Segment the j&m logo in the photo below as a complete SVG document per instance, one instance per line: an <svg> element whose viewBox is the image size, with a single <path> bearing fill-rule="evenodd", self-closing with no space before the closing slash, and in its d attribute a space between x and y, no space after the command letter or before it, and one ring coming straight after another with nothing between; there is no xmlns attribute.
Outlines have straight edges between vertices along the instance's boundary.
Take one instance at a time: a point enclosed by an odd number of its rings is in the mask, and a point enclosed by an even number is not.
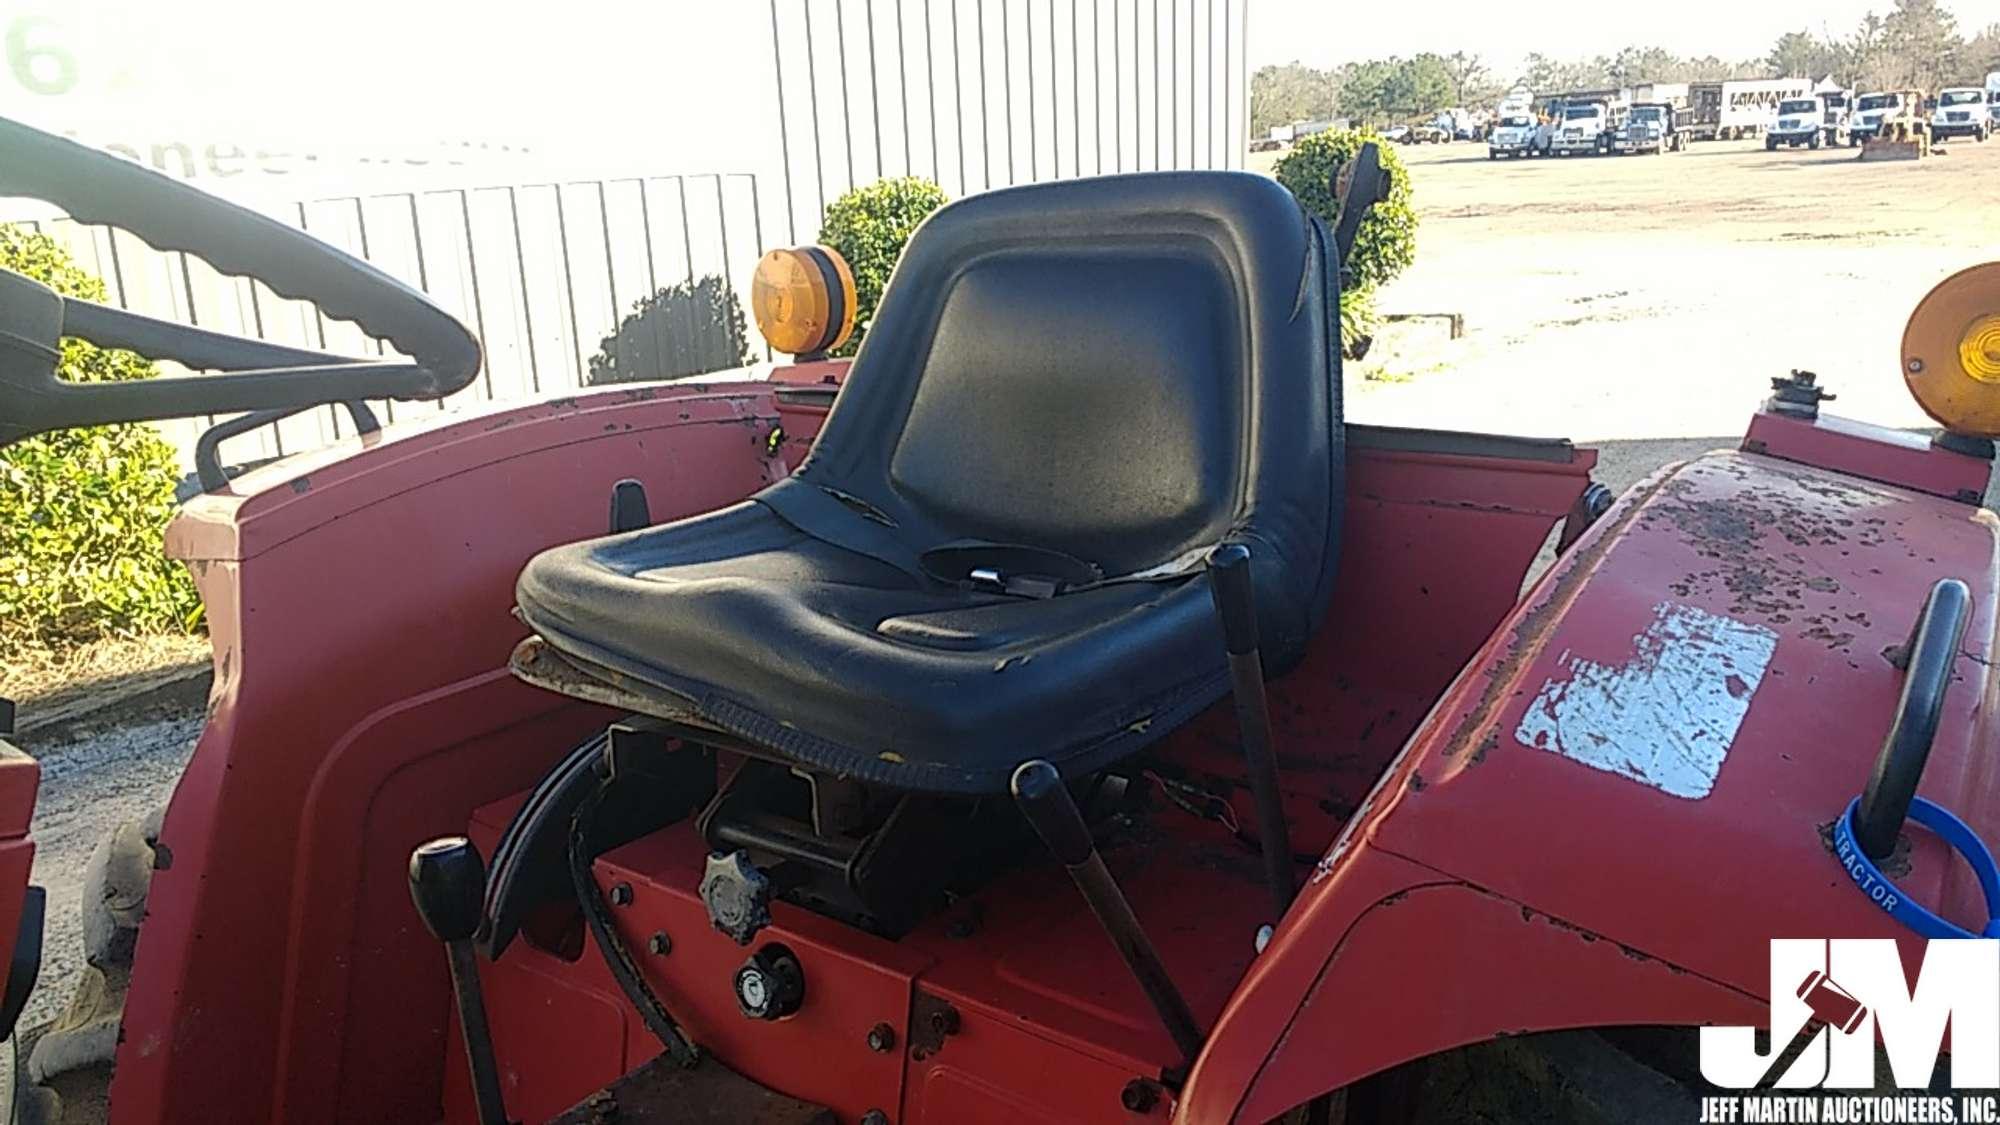
<svg viewBox="0 0 2000 1125"><path fill-rule="evenodd" d="M1714 1087L1758 1093L1704 1099L1701 1121L1920 1122L2000 1121L2000 971L2000 939L1932 939L1912 984L1894 940L1783 939L1770 942L1770 1026L1707 1027L1700 1030L1700 1070ZM1947 1045L1949 1083L1933 1087L1932 1076ZM1776 1091L1844 1091L1803 1096Z"/></svg>

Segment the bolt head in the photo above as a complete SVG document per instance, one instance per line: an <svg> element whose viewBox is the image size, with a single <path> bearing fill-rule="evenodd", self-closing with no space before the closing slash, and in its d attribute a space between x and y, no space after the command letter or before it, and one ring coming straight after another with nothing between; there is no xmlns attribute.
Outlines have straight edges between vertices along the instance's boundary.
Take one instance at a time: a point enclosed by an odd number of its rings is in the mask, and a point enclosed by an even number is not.
<svg viewBox="0 0 2000 1125"><path fill-rule="evenodd" d="M1918 358L1911 358L1906 365L1909 372L1913 374L1920 373L1925 369L1924 362Z"/></svg>
<svg viewBox="0 0 2000 1125"><path fill-rule="evenodd" d="M886 1022L875 1024L867 1033L866 1042L870 1049L879 1053L885 1053L894 1049L897 1039L894 1028Z"/></svg>
<svg viewBox="0 0 2000 1125"><path fill-rule="evenodd" d="M930 1029L939 1037L948 1037L958 1033L960 1026L960 1019L957 1011L949 1007L941 1007L931 1012L929 1018Z"/></svg>
<svg viewBox="0 0 2000 1125"><path fill-rule="evenodd" d="M627 883L614 884L610 891L610 900L613 905L621 907L630 905L634 898L632 887Z"/></svg>
<svg viewBox="0 0 2000 1125"><path fill-rule="evenodd" d="M1127 1082L1121 1091L1120 1098L1121 1105L1131 1113L1144 1114L1149 1112L1159 1103L1160 1091L1155 1084L1145 1079L1135 1078Z"/></svg>
<svg viewBox="0 0 2000 1125"><path fill-rule="evenodd" d="M665 932L657 931L649 937L647 945L648 950L652 955L663 956L671 952L672 946L671 940Z"/></svg>

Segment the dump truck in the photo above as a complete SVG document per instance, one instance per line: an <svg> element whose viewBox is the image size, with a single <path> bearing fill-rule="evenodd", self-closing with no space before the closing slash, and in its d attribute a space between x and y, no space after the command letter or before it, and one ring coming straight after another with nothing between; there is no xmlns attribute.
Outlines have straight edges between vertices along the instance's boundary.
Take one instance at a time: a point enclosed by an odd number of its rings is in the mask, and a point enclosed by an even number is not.
<svg viewBox="0 0 2000 1125"><path fill-rule="evenodd" d="M1564 100L1559 117L1553 121L1547 152L1559 156L1586 155L1601 155L1610 152L1619 120L1617 108L1609 100Z"/></svg>
<svg viewBox="0 0 2000 1125"><path fill-rule="evenodd" d="M1615 135L1613 147L1620 154L1650 153L1659 154L1682 151L1689 141L1691 131L1686 123L1687 111L1672 104L1641 102L1631 106Z"/></svg>

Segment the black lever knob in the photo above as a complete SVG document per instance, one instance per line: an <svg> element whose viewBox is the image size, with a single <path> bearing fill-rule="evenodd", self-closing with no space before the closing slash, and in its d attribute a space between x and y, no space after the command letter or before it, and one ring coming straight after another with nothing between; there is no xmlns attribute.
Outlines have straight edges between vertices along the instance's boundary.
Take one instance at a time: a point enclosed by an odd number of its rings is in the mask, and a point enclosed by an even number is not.
<svg viewBox="0 0 2000 1125"><path fill-rule="evenodd" d="M464 836L439 838L419 846L411 854L409 870L410 887L415 906L429 932L441 942L469 940L478 929L484 892L485 876L482 859Z"/></svg>
<svg viewBox="0 0 2000 1125"><path fill-rule="evenodd" d="M1211 596L1223 630L1226 652L1238 656L1257 650L1259 644L1256 611L1256 599L1250 566L1250 552L1242 543L1228 543L1211 551L1207 561Z"/></svg>
<svg viewBox="0 0 2000 1125"><path fill-rule="evenodd" d="M1074 868L1086 862L1094 851L1094 842L1087 825L1054 766L1044 760L1031 760L1018 767L1012 778L1011 787L1018 807L1052 853L1067 867Z"/></svg>
<svg viewBox="0 0 2000 1125"><path fill-rule="evenodd" d="M434 839L412 850L408 875L413 902L426 928L444 945L472 1080L476 1114L480 1125L511 1125L505 1111L493 1043L471 941L479 926L484 890L484 868L480 856L464 836Z"/></svg>

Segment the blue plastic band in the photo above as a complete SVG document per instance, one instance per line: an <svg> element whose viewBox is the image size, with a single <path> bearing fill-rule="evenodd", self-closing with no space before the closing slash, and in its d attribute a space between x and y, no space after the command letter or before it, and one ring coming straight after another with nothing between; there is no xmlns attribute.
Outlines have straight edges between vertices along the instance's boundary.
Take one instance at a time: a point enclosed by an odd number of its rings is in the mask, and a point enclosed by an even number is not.
<svg viewBox="0 0 2000 1125"><path fill-rule="evenodd" d="M1987 846L1971 828L1948 810L1922 797L1913 798L1908 818L1930 829L1966 860L1979 880L1989 917L1982 932L1977 935L1943 918L1915 902L1879 870L1858 845L1852 828L1860 803L1858 796L1834 824L1834 852L1852 882L1876 905L1913 932L1927 938L2000 937L2000 868Z"/></svg>

